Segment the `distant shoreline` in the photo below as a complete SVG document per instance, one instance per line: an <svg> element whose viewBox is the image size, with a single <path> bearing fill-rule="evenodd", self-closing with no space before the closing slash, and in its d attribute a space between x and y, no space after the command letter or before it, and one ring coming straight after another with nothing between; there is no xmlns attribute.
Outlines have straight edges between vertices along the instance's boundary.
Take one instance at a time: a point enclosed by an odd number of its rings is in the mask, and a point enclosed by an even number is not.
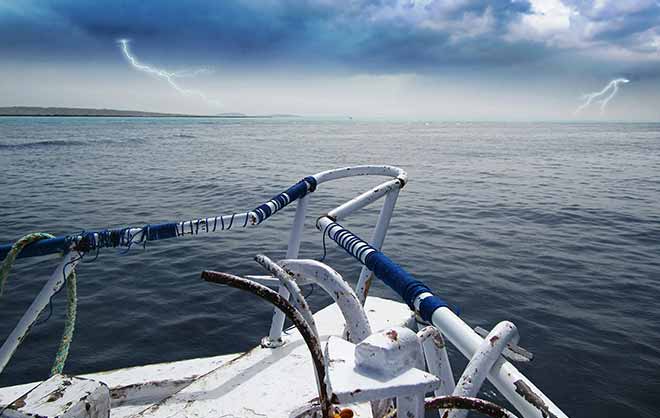
<svg viewBox="0 0 660 418"><path fill-rule="evenodd" d="M101 109L87 108L42 107L22 106L14 106L12 107L0 107L0 117L105 117L158 118L204 118L237 119L272 118L300 117L298 115L284 114L260 115L247 115L239 113L226 113L214 115L203 115L151 112L131 110Z"/></svg>
<svg viewBox="0 0 660 418"><path fill-rule="evenodd" d="M76 117L99 118L206 118L229 119L246 119L267 118L290 117L299 117L297 116L272 116L268 115L260 116L247 115L243 116L230 116L208 115L129 115L106 115L102 114L98 115L80 114L5 114L0 112L0 117Z"/></svg>

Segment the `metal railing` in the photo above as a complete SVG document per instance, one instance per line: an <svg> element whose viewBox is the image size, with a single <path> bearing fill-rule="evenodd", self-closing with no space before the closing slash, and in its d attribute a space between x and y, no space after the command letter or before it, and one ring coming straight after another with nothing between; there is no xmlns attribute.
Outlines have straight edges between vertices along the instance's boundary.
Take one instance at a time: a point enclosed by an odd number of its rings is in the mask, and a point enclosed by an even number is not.
<svg viewBox="0 0 660 418"><path fill-rule="evenodd" d="M383 244L400 190L407 182L407 174L401 169L391 166L364 165L324 171L308 177L252 211L227 215L162 224L92 232L40 241L29 246L22 256L35 256L63 252L65 256L8 338L0 349L0 373L5 366L38 315L46 307L51 296L61 288L69 271L73 269L85 254L106 247L125 247L157 240L230 229L234 226L248 227L256 226L287 205L298 200L287 248L286 259L294 259L298 257L311 194L317 187L326 182L357 176L386 176L390 179L344 203L317 219L316 226L323 234L335 242L363 264L355 292L360 303L364 304L374 274L401 295L411 308L438 331L439 338L445 337L471 362L454 389L453 381L448 386L455 396L469 397L475 395L486 377L508 399L524 417L567 417L564 413L528 379L501 355L509 343L516 342L517 334L511 323L501 323L484 339L465 323L425 286L387 258L380 250ZM357 211L382 198L384 201L369 242L364 241L337 223ZM282 343L282 331L286 315L280 310L275 308L268 336L263 340L264 346L276 347ZM285 300L290 296L286 286L280 285L277 293ZM0 246L0 258L4 256L12 245ZM427 330L423 339L433 338L432 332ZM442 351L442 361L448 363L446 352Z"/></svg>

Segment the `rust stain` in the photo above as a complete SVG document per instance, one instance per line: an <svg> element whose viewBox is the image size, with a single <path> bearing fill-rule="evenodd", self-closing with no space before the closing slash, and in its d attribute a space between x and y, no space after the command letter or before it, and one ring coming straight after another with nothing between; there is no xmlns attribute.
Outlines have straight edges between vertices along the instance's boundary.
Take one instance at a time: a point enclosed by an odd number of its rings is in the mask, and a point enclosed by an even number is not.
<svg viewBox="0 0 660 418"><path fill-rule="evenodd" d="M190 376L182 379L169 379L158 381L153 381L128 385L112 388L110 391L110 398L116 400L127 398L130 393L153 387L157 388L164 387L172 387L177 388L192 383L199 375L194 374Z"/></svg>
<svg viewBox="0 0 660 418"><path fill-rule="evenodd" d="M393 329L390 330L386 332L386 334L387 337L391 339L390 340L395 342L398 341L398 333Z"/></svg>
<svg viewBox="0 0 660 418"><path fill-rule="evenodd" d="M432 337L432 339L436 347L440 349L444 349L446 346L445 347L445 342L441 335L438 333L434 333Z"/></svg>
<svg viewBox="0 0 660 418"><path fill-rule="evenodd" d="M442 417L447 418L451 409L465 409L479 412L485 415L495 418L506 418L512 416L508 411L498 405L486 400L475 398L459 396L441 396L431 399L427 399L425 402L425 409L430 410L435 410L446 409Z"/></svg>
<svg viewBox="0 0 660 418"><path fill-rule="evenodd" d="M353 418L354 416L354 412L349 408L345 408L341 410L338 415L339 418Z"/></svg>
<svg viewBox="0 0 660 418"><path fill-rule="evenodd" d="M46 402L53 402L61 398L62 398L67 386L69 386L71 383L65 380L60 387L51 393Z"/></svg>
<svg viewBox="0 0 660 418"><path fill-rule="evenodd" d="M25 394L15 401L8 407L11 409L19 409L25 406L26 405L25 400L27 394Z"/></svg>
<svg viewBox="0 0 660 418"><path fill-rule="evenodd" d="M494 346L496 342L500 339L500 337L496 335L497 336L493 336L490 340L491 347L492 346Z"/></svg>
<svg viewBox="0 0 660 418"><path fill-rule="evenodd" d="M534 393L532 389L522 380L517 380L514 384L517 393L533 406L539 410L544 418L557 418L557 416L549 410L549 408L543 400L538 394Z"/></svg>

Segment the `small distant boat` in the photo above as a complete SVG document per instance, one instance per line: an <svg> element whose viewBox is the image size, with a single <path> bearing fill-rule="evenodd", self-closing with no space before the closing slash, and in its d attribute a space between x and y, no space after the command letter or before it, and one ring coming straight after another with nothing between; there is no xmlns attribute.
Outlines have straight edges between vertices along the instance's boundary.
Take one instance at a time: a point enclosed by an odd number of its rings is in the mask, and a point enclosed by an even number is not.
<svg viewBox="0 0 660 418"><path fill-rule="evenodd" d="M471 410L495 417L567 417L562 411L511 363L531 361L533 355L519 346L517 328L507 320L497 324L489 331L468 326L443 299L384 254L381 250L400 190L407 183L407 174L400 168L383 165L365 165L328 170L309 176L250 211L168 223L95 231L59 237L29 236L15 243L0 246L0 258L6 258L5 268L16 258L64 254L51 276L0 349L0 371L5 367L52 295L65 286L70 290L67 324L72 331L75 317L75 283L71 274L82 259L108 248L132 249L149 242L258 226L293 202L297 202L285 259L275 261L259 253L254 258L264 273L241 277L226 272L202 271L200 277L212 286L228 286L243 290L256 299L275 306L269 331L258 347L246 352L70 376L62 374L72 334L65 332L50 379L0 389L0 417L124 418L207 417L332 417L425 417L425 410L435 410L443 416L463 417ZM383 176L389 179L318 217L315 225L326 241L335 243L363 266L355 288L325 262L298 258L310 198L324 183L359 176ZM364 240L342 225L347 218L380 199L384 201L369 241ZM315 284L335 300L333 304L314 313L299 286ZM487 378L512 405L515 413L480 397L478 392ZM373 278L381 280L402 298L399 302L367 295ZM456 381L445 343L450 343L470 361ZM295 325L283 332L286 317ZM257 324L244 332L260 332Z"/></svg>

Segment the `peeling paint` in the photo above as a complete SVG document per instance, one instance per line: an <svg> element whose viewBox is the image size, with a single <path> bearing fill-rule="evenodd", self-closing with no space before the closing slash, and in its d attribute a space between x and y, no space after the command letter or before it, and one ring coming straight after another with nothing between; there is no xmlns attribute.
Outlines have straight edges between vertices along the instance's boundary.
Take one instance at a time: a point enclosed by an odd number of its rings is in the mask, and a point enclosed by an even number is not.
<svg viewBox="0 0 660 418"><path fill-rule="evenodd" d="M549 408L540 396L533 391L525 382L521 380L517 380L514 384L517 393L523 397L526 401L539 410L544 418L557 418L557 416L549 410Z"/></svg>

